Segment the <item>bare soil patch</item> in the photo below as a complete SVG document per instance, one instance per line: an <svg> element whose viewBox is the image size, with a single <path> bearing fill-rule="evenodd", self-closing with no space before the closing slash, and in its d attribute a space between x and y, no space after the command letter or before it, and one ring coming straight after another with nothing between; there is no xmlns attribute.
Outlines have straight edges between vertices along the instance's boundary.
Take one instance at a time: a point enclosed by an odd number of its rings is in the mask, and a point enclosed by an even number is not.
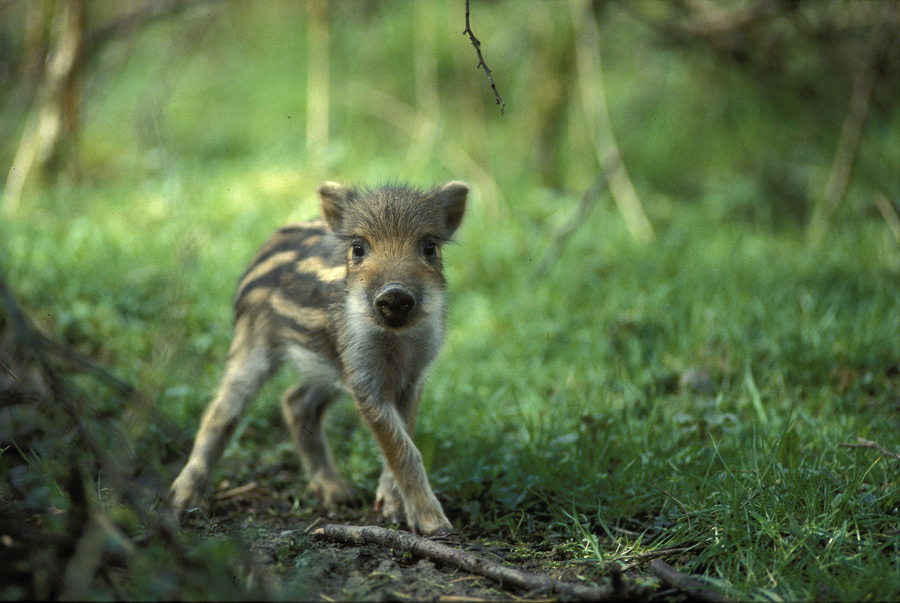
<svg viewBox="0 0 900 603"><path fill-rule="evenodd" d="M377 525L398 529L406 527L386 524L370 507L344 508L333 514L298 512L293 506L289 489L274 492L265 486L249 483L242 486L227 484L211 497L210 507L205 516L196 513L188 518L186 528L222 536L236 536L245 540L270 580L279 580L288 587L287 597L323 601L516 601L528 600L553 601L565 598L501 587L487 578L470 574L452 567L378 545L350 546L314 538L311 533L316 526L326 523L353 525ZM598 565L567 564L566 556L542 542L506 542L489 536L458 533L441 542L480 557L558 579L587 584L609 582ZM523 548L541 552L529 560L521 560ZM277 482L288 478L283 473L272 481ZM260 485L267 478L260 476Z"/></svg>

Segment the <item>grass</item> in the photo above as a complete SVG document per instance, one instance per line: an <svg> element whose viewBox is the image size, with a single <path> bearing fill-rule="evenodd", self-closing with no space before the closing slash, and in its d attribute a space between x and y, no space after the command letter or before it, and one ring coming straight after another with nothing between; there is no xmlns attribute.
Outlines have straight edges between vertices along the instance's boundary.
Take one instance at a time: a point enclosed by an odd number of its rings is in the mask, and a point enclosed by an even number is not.
<svg viewBox="0 0 900 603"><path fill-rule="evenodd" d="M860 436L900 450L900 249L865 201L874 189L897 195L889 165L897 165L897 114L876 116L889 125L864 139L858 177L824 246L809 246L781 188L767 179L773 165L802 176L806 193L825 177L837 126L793 148L794 135L819 127L800 101L785 94L774 108L744 75L725 69L727 85L714 88L706 104L688 91L710 84L704 57L658 48L638 26L613 10L604 37L611 112L632 175L659 236L649 245L633 243L609 200L601 198L545 277L535 279L535 266L596 170L576 102L560 104L553 169L540 173L538 150L523 142L547 115L529 82L538 74L565 94L567 83L544 71L557 60L569 17L484 5L474 25L508 107L501 119L466 40L448 25L456 5L436 8L434 66L417 66L408 41L416 38L414 10L390 13L351 2L333 9L331 139L325 149L306 148L303 124L306 50L303 10L285 5L266 13L229 4L204 21L192 14L145 30L127 50L111 48L89 65L80 181L63 178L31 187L20 211L0 221L0 268L40 325L135 383L189 437L218 378L229 342L232 287L256 248L277 225L317 214L312 191L325 178L371 183L397 177L421 184L462 177L477 188L457 243L446 252L451 303L447 342L429 380L417 436L433 485L463 534L558 547L572 560L621 560L660 547L685 548L677 559L682 570L705 576L730 597L759 600L889 600L900 596L900 464L872 450L840 447ZM263 393L226 453L221 475L292 456L274 398L295 378L287 370ZM344 403L332 415L339 464L354 482L372 491L380 468L370 438ZM166 432L147 424L133 442L141 458L170 478L183 458L171 458ZM34 492L60 497L38 477L47 470L39 449L28 455ZM426 83L430 67L440 82L438 108L417 105ZM340 96L355 81L372 88L372 102ZM551 44L542 54L519 46L513 33ZM116 401L95 391L96 410L117 417ZM684 128L688 119L703 130L702 144ZM201 556L226 556L209 542ZM164 597L166 591L149 589L133 596ZM657 535L644 547L633 533ZM839 115L840 98L821 111Z"/></svg>

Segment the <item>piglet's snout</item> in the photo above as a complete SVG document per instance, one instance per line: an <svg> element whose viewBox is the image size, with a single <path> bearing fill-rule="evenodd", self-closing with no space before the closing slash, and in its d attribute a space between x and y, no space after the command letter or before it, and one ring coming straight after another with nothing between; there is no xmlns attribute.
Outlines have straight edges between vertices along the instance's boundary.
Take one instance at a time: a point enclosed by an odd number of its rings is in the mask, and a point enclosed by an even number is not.
<svg viewBox="0 0 900 603"><path fill-rule="evenodd" d="M396 328L404 326L408 322L416 304L415 299L408 289L398 283L389 283L380 289L373 301L374 306L379 316L391 327Z"/></svg>

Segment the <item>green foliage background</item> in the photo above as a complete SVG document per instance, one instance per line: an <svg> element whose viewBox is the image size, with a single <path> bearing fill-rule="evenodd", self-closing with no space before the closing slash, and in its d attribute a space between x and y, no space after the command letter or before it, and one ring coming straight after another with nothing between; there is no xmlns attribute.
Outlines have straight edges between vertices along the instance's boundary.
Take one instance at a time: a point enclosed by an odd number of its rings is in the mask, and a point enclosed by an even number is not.
<svg viewBox="0 0 900 603"><path fill-rule="evenodd" d="M277 225L318 214L314 190L325 179L365 184L401 180L423 186L459 178L474 186L469 212L447 260L451 302L447 343L429 381L417 436L436 491L463 534L552 543L574 558L614 559L634 543L613 528L662 532L653 546L687 546L683 569L708 577L727 594L744 599L894 599L900 594L898 461L872 450L838 447L860 436L900 450L900 248L871 201L878 192L900 199L900 108L877 90L846 196L822 245L811 245L802 230L828 176L852 82L807 48L791 54L779 72L763 75L695 47L670 46L618 2L600 8L601 47L610 118L627 168L658 236L647 245L633 241L608 195L603 195L546 274L537 279L534 268L600 169L576 86L570 5L560 2L474 2L473 25L507 108L501 116L463 28L462 2L332 2L328 23L328 142L307 144L308 12L304 3L206 3L105 46L85 67L83 119L76 167L31 183L16 213L0 213L0 266L37 323L134 384L184 433L175 444L151 423L131 428L137 456L171 480L218 377L229 342L233 287L255 250ZM238 481L247 468L270 462L296 465L275 399L296 377L286 370L256 403L216 475ZM335 409L333 441L342 467L355 484L373 490L379 467L374 445L347 404ZM9 166L27 111L4 91L0 118L0 165ZM99 389L90 402L114 423L125 411ZM89 16L99 20L111 8L89 4Z"/></svg>

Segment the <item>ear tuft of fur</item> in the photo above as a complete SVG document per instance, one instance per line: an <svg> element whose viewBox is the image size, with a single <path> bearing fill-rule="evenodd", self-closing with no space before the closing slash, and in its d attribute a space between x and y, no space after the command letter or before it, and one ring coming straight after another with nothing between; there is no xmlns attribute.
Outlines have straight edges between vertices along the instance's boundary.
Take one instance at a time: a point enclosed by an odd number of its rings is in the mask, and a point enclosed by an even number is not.
<svg viewBox="0 0 900 603"><path fill-rule="evenodd" d="M332 181L325 181L318 189L318 193L320 197L322 214L330 229L335 232L340 231L347 201L352 191L343 185Z"/></svg>
<svg viewBox="0 0 900 603"><path fill-rule="evenodd" d="M442 204L445 212L445 237L450 238L460 225L466 209L466 202L469 190L468 186L464 183L460 181L450 181L438 189L434 194L434 198Z"/></svg>

